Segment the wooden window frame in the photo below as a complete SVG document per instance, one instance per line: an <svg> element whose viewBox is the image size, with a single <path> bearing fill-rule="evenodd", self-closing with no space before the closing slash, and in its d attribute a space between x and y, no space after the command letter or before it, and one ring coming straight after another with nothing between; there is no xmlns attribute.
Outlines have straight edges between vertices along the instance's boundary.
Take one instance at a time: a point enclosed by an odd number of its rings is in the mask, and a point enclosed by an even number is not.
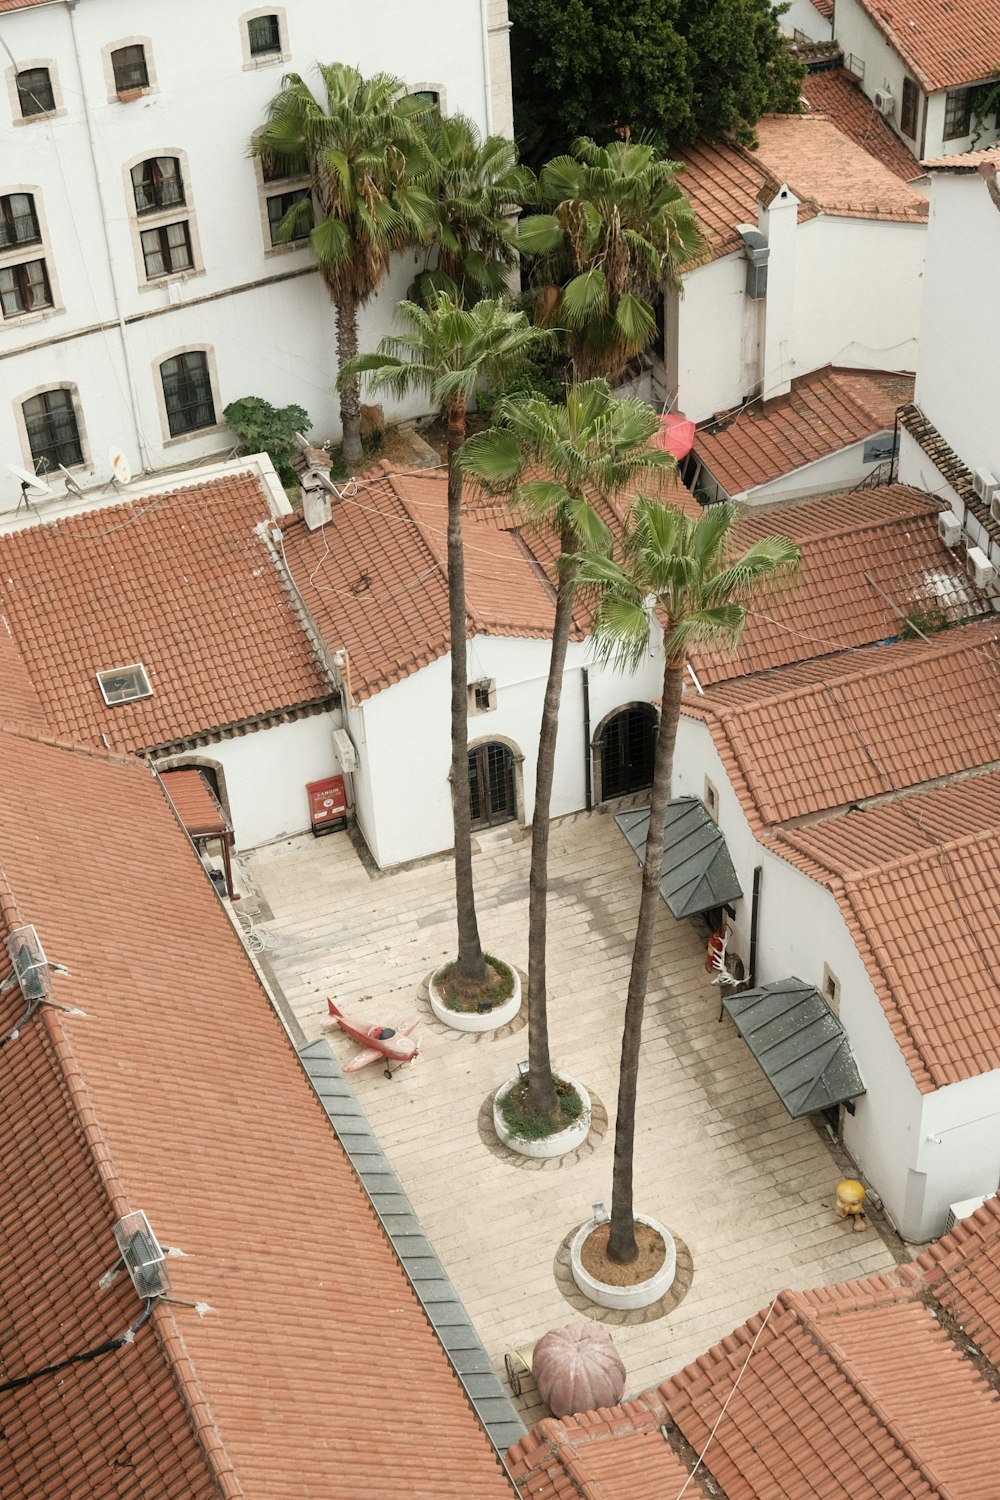
<svg viewBox="0 0 1000 1500"><path fill-rule="evenodd" d="M207 349L199 348L179 351L164 358L159 364L159 375L167 427L171 439L189 438L218 428L217 394L212 376L211 360ZM203 373L207 388L208 399L212 410L212 421L194 426L174 427L175 416L197 406L205 397L198 397L186 407L172 406L166 384L165 367L175 361L185 361L195 357L203 360ZM185 378L190 378L185 370Z"/></svg>
<svg viewBox="0 0 1000 1500"><path fill-rule="evenodd" d="M73 419L77 457L65 455L73 460L67 463L64 458L57 457L55 467L61 464L66 468L81 467L85 462L85 441L74 387L57 386L38 391L21 399L19 406L32 466L38 472L37 464L46 456L43 450L36 455L33 444L27 408L32 401L46 401L56 393L67 398L65 403ZM53 413L46 409L45 416L47 421L51 419ZM45 447L56 447L56 442L50 442ZM53 471L46 468L43 473Z"/></svg>
<svg viewBox="0 0 1000 1500"><path fill-rule="evenodd" d="M913 141L917 141L920 122L920 103L921 91L913 80L907 77L903 81L900 116L900 132Z"/></svg>
<svg viewBox="0 0 1000 1500"><path fill-rule="evenodd" d="M140 230L140 246L145 274L146 282L155 282L167 277L181 274L194 270L194 252L189 221L185 218L157 225L152 225ZM182 227L188 260L185 265L173 265L173 254L181 247L171 244L168 237L170 231ZM149 266L149 254L159 255L170 262L160 271L150 271ZM145 240L156 235L160 247L154 251L147 250Z"/></svg>
<svg viewBox="0 0 1000 1500"><path fill-rule="evenodd" d="M0 266L0 277L5 273L12 273L15 285L9 289L0 288L0 309L4 321L12 321L35 312L52 309L55 305L51 282L44 256L38 256L26 261L10 262ZM15 292L26 305L18 306L12 311L8 311L6 297ZM41 266L41 282L29 279L28 270L35 266ZM38 285L43 286L46 300L41 302L36 301Z"/></svg>

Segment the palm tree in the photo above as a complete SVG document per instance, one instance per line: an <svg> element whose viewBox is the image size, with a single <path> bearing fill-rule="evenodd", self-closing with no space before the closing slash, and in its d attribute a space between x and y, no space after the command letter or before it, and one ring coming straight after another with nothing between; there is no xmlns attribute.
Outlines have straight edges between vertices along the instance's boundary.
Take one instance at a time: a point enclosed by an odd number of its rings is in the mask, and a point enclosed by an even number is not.
<svg viewBox="0 0 1000 1500"><path fill-rule="evenodd" d="M597 380L568 388L565 405L556 405L542 396L502 399L494 410L494 429L472 436L463 450L462 466L491 493L507 496L528 527L544 527L557 537L560 549L559 580L549 670L543 705L536 775L529 890L529 1076L526 1105L529 1112L551 1118L559 1107L549 1057L546 966L548 853L551 800L560 703L578 569L576 553L610 546L610 532L591 503L593 496L621 495L650 473L674 468L673 458L648 446L659 422L650 405L635 399L615 401L606 382Z"/></svg>
<svg viewBox="0 0 1000 1500"><path fill-rule="evenodd" d="M363 373L372 388L401 395L415 388L426 392L435 406L444 406L447 416L448 488L447 544L451 657L451 794L453 806L458 947L455 980L469 988L486 983L487 972L479 936L473 884L468 759L468 700L464 560L461 531L463 475L458 456L465 438L467 405L483 381L501 386L532 351L548 341L548 334L531 326L523 313L511 311L501 300L485 300L463 310L444 292L438 292L428 308L404 300L396 311L408 331L381 339L377 353L358 355L341 369L341 381L356 381Z"/></svg>
<svg viewBox="0 0 1000 1500"><path fill-rule="evenodd" d="M733 530L741 508L731 503L712 505L694 519L675 507L641 497L634 504L622 535L622 565L603 555L582 558L578 578L597 593L593 634L599 655L626 668L634 667L648 648L655 604L663 629L664 675L640 902L623 1029L613 1175L612 1204L608 1257L618 1263L628 1263L638 1256L634 1225L632 1167L640 1039L662 875L664 836L685 663L693 648L735 649L742 632L749 603L796 570L801 555L791 541L781 536L764 537L738 556Z"/></svg>
<svg viewBox="0 0 1000 1500"><path fill-rule="evenodd" d="M429 190L433 208L431 243L436 249L436 266L419 274L416 285L419 300L427 300L435 290L445 290L462 304L480 297L494 298L503 295L517 261L512 216L526 198L533 175L519 164L515 142L499 135L481 138L475 124L462 114L444 117L435 109L423 126L436 169Z"/></svg>
<svg viewBox="0 0 1000 1500"><path fill-rule="evenodd" d="M395 253L426 241L433 210L426 188L434 169L419 123L434 107L429 100L407 95L401 80L383 72L366 79L353 67L336 63L317 65L326 101L321 104L299 74L289 73L267 108L268 122L253 139L251 152L287 175L308 177L312 194L291 208L279 225L278 236L289 241L306 223L312 223L308 239L336 311L338 363L342 369L358 351L358 313L380 287ZM362 461L359 388L357 380L340 383L344 460L351 467Z"/></svg>
<svg viewBox="0 0 1000 1500"><path fill-rule="evenodd" d="M651 144L617 140L604 147L584 136L573 143L572 154L555 157L541 169L536 198L549 211L523 219L516 240L523 253L539 259L532 279L539 288L537 318L540 322L557 322L569 329L569 349L577 379L601 375L613 381L620 376L629 360L651 344L657 332L654 304L664 286L679 287L678 268L699 251L702 242L692 207L676 183L679 165L660 157Z"/></svg>

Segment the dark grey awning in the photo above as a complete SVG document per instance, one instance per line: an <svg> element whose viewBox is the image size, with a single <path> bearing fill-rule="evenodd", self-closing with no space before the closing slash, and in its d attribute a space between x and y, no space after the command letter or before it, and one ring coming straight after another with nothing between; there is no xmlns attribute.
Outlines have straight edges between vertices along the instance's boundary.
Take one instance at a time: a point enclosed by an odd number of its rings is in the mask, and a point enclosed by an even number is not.
<svg viewBox="0 0 1000 1500"><path fill-rule="evenodd" d="M743 896L722 833L700 800L691 797L673 799L668 805L661 885L661 893L674 917L681 919L730 903ZM635 853L640 865L644 860L650 808L643 807L616 814L615 820Z"/></svg>
<svg viewBox="0 0 1000 1500"><path fill-rule="evenodd" d="M834 1106L865 1093L845 1030L818 990L793 977L737 994L723 995L723 1004L790 1115L796 1118Z"/></svg>

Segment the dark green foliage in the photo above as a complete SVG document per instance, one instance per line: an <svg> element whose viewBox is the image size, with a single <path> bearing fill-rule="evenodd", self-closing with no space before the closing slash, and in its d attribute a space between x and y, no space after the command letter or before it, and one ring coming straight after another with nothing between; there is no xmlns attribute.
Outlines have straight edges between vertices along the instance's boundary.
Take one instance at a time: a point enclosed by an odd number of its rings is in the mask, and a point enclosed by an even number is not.
<svg viewBox="0 0 1000 1500"><path fill-rule="evenodd" d="M523 154L535 166L548 155L565 150L575 135L586 133L604 141L615 135L648 136L662 145L680 145L701 135L713 140L729 134L750 142L756 121L767 111L797 112L802 69L785 51L778 23L779 11L766 0L651 0L533 0L510 0L512 60L516 133L525 142Z"/></svg>
<svg viewBox="0 0 1000 1500"><path fill-rule="evenodd" d="M296 432L306 432L311 425L308 413L300 406L293 404L278 409L262 398L251 396L230 403L223 411L224 419L239 439L242 447L248 453L267 452L283 483L290 484L295 481L295 473L289 461L295 448L294 436Z"/></svg>
<svg viewBox="0 0 1000 1500"><path fill-rule="evenodd" d="M479 390L476 398L478 413L490 421L496 402L504 396L517 395L532 396L541 395L553 402L561 402L566 394L563 379L563 359L557 354L547 357L543 355L527 358L521 371L509 378L501 388Z"/></svg>
<svg viewBox="0 0 1000 1500"><path fill-rule="evenodd" d="M554 1076L553 1080L559 1107L553 1117L540 1117L531 1111L528 1105L526 1080L517 1082L499 1104L498 1109L507 1127L513 1135L526 1140L540 1140L567 1128L582 1116L584 1106L582 1099L573 1086L563 1079Z"/></svg>

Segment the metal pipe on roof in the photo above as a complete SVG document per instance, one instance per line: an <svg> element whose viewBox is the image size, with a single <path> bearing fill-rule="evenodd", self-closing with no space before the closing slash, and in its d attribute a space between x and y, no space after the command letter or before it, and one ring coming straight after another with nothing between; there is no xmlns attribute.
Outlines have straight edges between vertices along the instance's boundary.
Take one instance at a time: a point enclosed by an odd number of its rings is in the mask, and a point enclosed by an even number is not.
<svg viewBox="0 0 1000 1500"><path fill-rule="evenodd" d="M758 935L759 903L762 874L762 865L754 867L752 889L751 916L748 961L747 988L753 988L756 983L756 964Z"/></svg>

